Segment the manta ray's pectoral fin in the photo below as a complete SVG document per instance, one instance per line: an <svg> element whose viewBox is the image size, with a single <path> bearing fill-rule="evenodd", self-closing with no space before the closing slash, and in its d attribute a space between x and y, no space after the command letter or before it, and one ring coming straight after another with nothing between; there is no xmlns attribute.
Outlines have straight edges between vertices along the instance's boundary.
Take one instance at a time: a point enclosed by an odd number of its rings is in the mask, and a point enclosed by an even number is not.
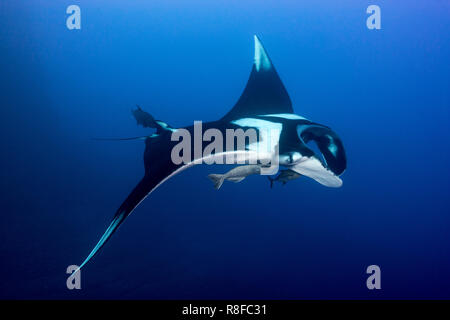
<svg viewBox="0 0 450 320"><path fill-rule="evenodd" d="M78 269L80 269L95 256L97 252L101 249L123 222L131 213L146 196L152 191L159 182L158 180L153 179L146 175L138 184L129 195L116 212L116 213L110 224L94 248L83 262Z"/></svg>
<svg viewBox="0 0 450 320"><path fill-rule="evenodd" d="M153 128L157 127L156 126L155 120L152 115L145 111L138 105L136 105L137 108L131 111L133 115L136 120L138 125L142 125L144 127Z"/></svg>
<svg viewBox="0 0 450 320"><path fill-rule="evenodd" d="M223 120L230 120L264 114L288 114L293 113L292 103L288 94L274 66L260 41L256 35L254 37L255 49L254 61L251 73L246 86L238 101L234 107L224 116Z"/></svg>
<svg viewBox="0 0 450 320"><path fill-rule="evenodd" d="M141 125L146 128L153 128L157 129L156 134L159 134L165 131L172 131L177 130L168 124L164 122L159 120L155 120L154 117L147 112L142 109L139 105L137 105L137 109L132 110L132 113L137 122L138 125Z"/></svg>

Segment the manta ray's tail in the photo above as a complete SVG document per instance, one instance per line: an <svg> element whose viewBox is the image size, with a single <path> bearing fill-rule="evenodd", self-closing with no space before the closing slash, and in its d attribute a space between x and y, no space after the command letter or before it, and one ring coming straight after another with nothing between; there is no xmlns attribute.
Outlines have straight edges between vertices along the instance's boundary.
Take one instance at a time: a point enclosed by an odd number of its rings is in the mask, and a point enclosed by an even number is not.
<svg viewBox="0 0 450 320"><path fill-rule="evenodd" d="M221 174L209 174L208 177L214 184L214 187L217 191L221 187L225 179L225 175Z"/></svg>
<svg viewBox="0 0 450 320"><path fill-rule="evenodd" d="M119 208L116 213L112 221L94 248L76 271L80 270L83 266L91 260L96 254L105 244L122 223L131 213L138 205L149 193L152 189L153 185L146 176L138 183L138 184L129 195Z"/></svg>

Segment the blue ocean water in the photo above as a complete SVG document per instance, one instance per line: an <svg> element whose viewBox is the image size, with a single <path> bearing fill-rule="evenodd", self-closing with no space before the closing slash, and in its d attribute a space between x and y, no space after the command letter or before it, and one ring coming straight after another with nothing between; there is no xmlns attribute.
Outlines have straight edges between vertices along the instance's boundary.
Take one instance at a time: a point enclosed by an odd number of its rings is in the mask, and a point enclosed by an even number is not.
<svg viewBox="0 0 450 320"><path fill-rule="evenodd" d="M2 139L0 241L0 297L18 299L227 299L450 298L450 150L450 69L449 64L450 4L443 0L421 1L199 1L1 1L0 6L1 133ZM349 163L340 189L327 188L306 177L270 189L267 178L253 176L238 184L227 183L217 192L205 176L226 170L222 167L196 166L166 182L141 204L95 258L82 271L82 290L66 289L66 266L81 263L108 225L117 208L143 175L143 141L119 142L93 141L92 137L130 137L149 133L137 125L129 111L137 104L174 127L190 125L195 120L211 121L221 118L238 100L252 68L254 34L259 35L290 95L296 113L333 128L343 140ZM381 290L366 289L366 267L373 264L381 266ZM73 3L81 8L81 30L66 29L66 8ZM373 3L381 7L381 30L368 30L366 8Z"/></svg>

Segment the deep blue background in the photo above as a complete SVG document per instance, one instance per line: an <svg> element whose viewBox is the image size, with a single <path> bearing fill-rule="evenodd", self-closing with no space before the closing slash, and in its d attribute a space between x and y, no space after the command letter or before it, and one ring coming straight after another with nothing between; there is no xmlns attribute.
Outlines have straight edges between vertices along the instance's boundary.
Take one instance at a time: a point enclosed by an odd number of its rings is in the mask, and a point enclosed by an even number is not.
<svg viewBox="0 0 450 320"><path fill-rule="evenodd" d="M371 298L450 298L450 148L450 69L449 65L450 3L446 1L220 1L0 1L1 134L0 297L5 298ZM82 290L66 290L66 266L81 263L105 229L118 206L143 175L143 142L92 142L92 137L141 135L149 132L136 126L129 110L137 103L172 126L190 125L193 120L216 120L235 104L247 81L253 58L253 34L259 35L286 86L298 114L332 127L344 141L349 161L342 189L328 189L305 177L271 190L266 177L251 177L239 184L226 183L217 193L205 175L226 170L222 167L197 166L168 181L143 202L92 262L82 272ZM367 291L365 268L373 263L382 267L382 291ZM78 3L82 12L82 30L70 31L65 27L66 7ZM366 7L377 3L382 9L382 30L373 31L366 29Z"/></svg>

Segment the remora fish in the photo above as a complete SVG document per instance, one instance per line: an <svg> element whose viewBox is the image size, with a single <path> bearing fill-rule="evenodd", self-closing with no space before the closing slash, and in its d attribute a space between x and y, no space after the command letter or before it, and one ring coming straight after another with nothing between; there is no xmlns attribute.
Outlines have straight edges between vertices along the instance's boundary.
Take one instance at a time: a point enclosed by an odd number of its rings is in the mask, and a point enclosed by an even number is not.
<svg viewBox="0 0 450 320"><path fill-rule="evenodd" d="M244 150L229 150L217 155L221 157L232 155L238 157L245 155L258 161L269 161L272 155L255 153L261 143L273 142L270 146L278 145L279 165L285 166L298 173L307 176L328 187L339 187L343 184L339 177L346 168L346 158L343 145L337 134L328 127L311 121L294 113L290 98L270 59L258 38L254 35L255 49L254 61L248 82L241 96L233 108L219 120L211 122L203 123L204 130L211 128L218 130L225 136L225 129L255 129L262 138L256 143L246 144ZM163 183L180 172L194 165L202 163L205 159L202 155L196 155L192 146L192 162L176 164L171 160L171 151L178 142L171 140L172 133L178 130L161 121L157 121L150 117L145 117L139 110L136 118L142 119L144 125L157 127L157 133L145 138L144 164L145 170L144 176L117 210L112 220L103 235L77 271L84 266L105 244L111 236L140 203L153 191ZM311 148L307 146L308 141L314 141L325 159L322 163ZM194 135L194 125L182 128ZM265 136L268 130L275 133L269 137Z"/></svg>
<svg viewBox="0 0 450 320"><path fill-rule="evenodd" d="M289 181L294 180L300 177L302 175L290 169L286 169L288 170L281 170L279 175L275 178L268 177L268 178L270 182L270 188L272 188L275 181L279 181L280 182L284 185Z"/></svg>
<svg viewBox="0 0 450 320"><path fill-rule="evenodd" d="M241 181L250 175L259 174L261 173L261 165L245 165L243 166L239 166L232 169L224 174L211 174L207 176L209 177L214 184L215 189L218 190L222 185L225 180L231 181L237 183Z"/></svg>

